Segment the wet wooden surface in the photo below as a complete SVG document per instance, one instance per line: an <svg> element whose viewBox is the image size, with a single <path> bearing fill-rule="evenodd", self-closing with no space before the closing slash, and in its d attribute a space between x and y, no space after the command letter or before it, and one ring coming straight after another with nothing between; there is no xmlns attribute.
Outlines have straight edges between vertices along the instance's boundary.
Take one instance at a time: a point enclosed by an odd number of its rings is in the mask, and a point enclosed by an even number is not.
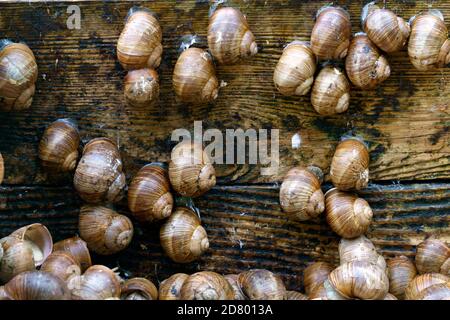
<svg viewBox="0 0 450 320"><path fill-rule="evenodd" d="M260 46L260 53L252 59L235 66L219 66L216 73L226 86L222 88L217 101L207 106L194 108L177 102L172 91L171 77L182 35L194 33L204 39L207 30L209 3L205 1L171 1L135 2L156 11L163 27L164 56L160 68L161 90L160 101L154 109L139 113L124 107L122 93L122 81L125 74L116 59L115 46L128 10L134 4L129 2L80 2L82 17L81 30L68 30L66 24L68 3L43 3L29 2L0 4L0 35L26 42L35 53L39 67L37 90L32 108L24 113L0 113L0 151L5 159L5 179L0 191L0 237L22 225L38 221L47 224L56 240L76 234L78 210L81 203L71 187L72 177L45 172L37 160L38 142L45 127L57 118L70 117L78 121L84 143L93 137L108 136L119 143L128 181L141 166L152 161L166 161L174 144L169 138L173 130L179 128L193 129L193 120L203 120L204 128L233 129L263 128L280 130L280 170L272 176L260 176L260 167L247 165L219 167L219 186L195 202L200 209L211 243L211 250L195 264L177 265L164 256L159 245L159 225L145 226L135 223L136 235L131 247L121 254L106 258L96 257L95 262L120 267L131 275L146 275L159 282L174 272L192 272L205 268L226 273L257 267L270 269L282 274L291 289L302 289L301 274L306 263L313 260L337 261L337 239L323 220L300 223L289 223L280 213L278 202L278 185L289 166L315 164L328 173L330 159L337 143L343 134L359 135L369 144L371 155L370 178L375 183L361 193L375 209L375 218L368 235L387 257L396 254L414 255L415 245L428 235L436 234L449 241L450 183L450 142L449 69L421 73L412 67L405 51L388 56L393 71L391 77L374 91L352 90L350 110L341 116L319 117L311 107L308 96L299 98L284 97L277 93L272 83L272 72L285 44L295 39L307 40L313 25L313 15L326 1L229 1L245 13ZM443 1L388 1L388 7L406 19L427 7L440 8L450 22L450 3ZM359 31L359 17L362 1L338 1L350 10L354 32ZM302 140L299 148L291 147L294 134ZM126 204L116 206L120 212L127 213Z"/></svg>

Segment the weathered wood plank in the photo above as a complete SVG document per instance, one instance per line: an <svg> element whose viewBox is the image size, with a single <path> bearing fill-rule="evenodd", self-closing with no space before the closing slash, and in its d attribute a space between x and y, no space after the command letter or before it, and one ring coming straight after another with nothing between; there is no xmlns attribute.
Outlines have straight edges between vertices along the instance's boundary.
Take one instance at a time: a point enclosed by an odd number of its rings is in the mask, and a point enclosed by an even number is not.
<svg viewBox="0 0 450 320"><path fill-rule="evenodd" d="M323 218L302 223L290 222L281 214L278 202L278 184L254 186L220 186L195 201L209 236L211 249L197 262L185 265L172 263L163 253L159 243L159 224L145 226L134 221L135 235L130 247L121 253L110 257L94 257L94 263L103 263L111 267L120 266L122 270L132 275L146 275L159 282L174 272L190 272L207 269L225 273L234 273L250 268L266 268L281 274L291 289L300 289L302 285L302 272L307 262L319 260L337 263L337 246L339 239L330 229ZM361 194L371 205L374 211L374 220L368 235L386 257L398 254L413 256L417 244L430 234L435 234L450 242L450 183L417 183L413 184L373 184ZM77 217L80 204L73 190L68 187L61 188L37 186L1 186L0 191L0 238L24 224L39 222L46 224L56 240L75 235L77 231ZM125 202L115 208L120 212L128 214Z"/></svg>
<svg viewBox="0 0 450 320"><path fill-rule="evenodd" d="M240 165L220 168L221 181L254 182L268 182L279 181L289 167L298 164L315 164L327 171L334 148L341 135L350 132L361 136L371 145L371 178L377 180L404 180L450 178L450 141L449 69L425 73L416 71L409 62L405 51L389 56L393 71L391 77L376 90L363 92L353 89L350 111L340 116L323 118L315 114L307 98L287 98L276 93L272 81L272 72L284 45L295 38L307 40L312 29L314 12L326 1L228 1L233 5L240 7L247 17L260 46L260 53L253 59L235 66L221 66L216 69L220 79L227 83L216 102L202 108L192 108L176 102L172 89L171 78L181 35L194 32L204 38L207 29L209 5L207 1L156 1L141 3L159 14L164 36L164 58L159 70L161 81L161 99L156 108L147 112L133 112L124 108L122 94L122 81L124 74L115 57L115 45L127 12L133 2L80 2L82 17L81 30L68 30L66 24L68 3L43 3L27 2L0 4L0 35L27 42L36 54L40 72L35 99L31 110L21 113L0 114L0 149L6 161L6 184L69 184L70 176L51 178L41 169L37 160L37 144L45 126L57 118L71 116L79 121L84 142L93 137L106 135L118 141L125 161L128 178L143 164L149 161L167 160L172 146L170 135L175 128L192 129L194 120L203 120L205 128L231 129L242 128L280 128L280 171L272 176L261 176L258 166ZM408 1L388 2L388 6L406 19L429 6L441 9L446 18L450 20L450 4L445 1L422 2ZM358 30L362 1L338 1L342 5L347 6L351 13L354 32ZM302 143L299 149L292 149L291 138L296 134L300 135Z"/></svg>

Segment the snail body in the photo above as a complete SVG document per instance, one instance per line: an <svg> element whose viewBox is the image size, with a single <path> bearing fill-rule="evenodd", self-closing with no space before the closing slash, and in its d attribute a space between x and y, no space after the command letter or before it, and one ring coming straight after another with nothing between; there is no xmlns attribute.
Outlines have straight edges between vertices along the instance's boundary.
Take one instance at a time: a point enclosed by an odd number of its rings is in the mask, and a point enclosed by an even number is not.
<svg viewBox="0 0 450 320"><path fill-rule="evenodd" d="M286 300L286 289L283 282L280 277L271 272L267 270L261 269L255 269L247 271L241 273L238 278L238 282L243 293L248 299L253 300Z"/></svg>
<svg viewBox="0 0 450 320"><path fill-rule="evenodd" d="M328 278L328 276L334 268L329 263L323 262L315 262L308 266L304 271L304 280L305 294L309 295Z"/></svg>
<svg viewBox="0 0 450 320"><path fill-rule="evenodd" d="M134 278L126 280L121 286L121 300L158 300L158 291L155 285L150 281L144 278L138 278Z"/></svg>
<svg viewBox="0 0 450 320"><path fill-rule="evenodd" d="M75 122L70 119L60 119L55 121L49 126L47 127L39 144L39 157L44 167L51 168L60 171L71 171L75 169L78 157L78 149L80 141L79 131Z"/></svg>
<svg viewBox="0 0 450 320"><path fill-rule="evenodd" d="M389 284L390 287L389 292L395 296L399 299L404 299L405 295L405 291L411 281L416 277L417 273L416 267L414 265L407 257L403 256L399 256L388 260L387 264L388 268Z"/></svg>
<svg viewBox="0 0 450 320"><path fill-rule="evenodd" d="M158 73L154 69L144 68L145 69L130 70L124 78L124 96L126 104L131 108L142 109L151 107L158 98L160 90Z"/></svg>
<svg viewBox="0 0 450 320"><path fill-rule="evenodd" d="M176 273L168 278L161 282L159 288L159 300L180 300L181 294L181 288L186 280L190 276L183 273Z"/></svg>
<svg viewBox="0 0 450 320"><path fill-rule="evenodd" d="M86 270L83 275L72 280L68 285L73 297L80 300L95 300L118 299L120 296L120 290L121 288L118 276L110 269L101 265L93 265Z"/></svg>
<svg viewBox="0 0 450 320"><path fill-rule="evenodd" d="M234 297L234 292L228 281L221 275L214 272L206 271L202 271L191 275L185 280L181 288L180 296L181 300L232 300Z"/></svg>
<svg viewBox="0 0 450 320"><path fill-rule="evenodd" d="M237 9L229 7L224 7L215 11L210 18L208 29L208 46L212 54L217 61L222 64L233 64L237 62L241 59L253 56L259 51L254 36L249 27L246 17Z"/></svg>
<svg viewBox="0 0 450 320"><path fill-rule="evenodd" d="M440 272L444 274L448 273L446 264L450 258L450 248L446 244L446 243L438 239L430 238L418 244L416 252L415 262L417 269L420 274L429 273L438 273Z"/></svg>
<svg viewBox="0 0 450 320"><path fill-rule="evenodd" d="M314 75L316 70L317 60L308 43L297 41L293 41L286 46L275 68L273 78L275 86L279 92L286 96L297 95L297 96L306 95L310 90L314 80Z"/></svg>
<svg viewBox="0 0 450 320"><path fill-rule="evenodd" d="M79 218L79 230L81 238L85 240L89 249L99 254L106 255L114 254L126 248L131 242L133 235L133 226L129 218L103 206L94 206L86 205L81 208Z"/></svg>
<svg viewBox="0 0 450 320"><path fill-rule="evenodd" d="M0 110L7 111L17 111L27 109L31 106L35 89L35 84L38 74L38 69L36 61L32 51L28 46L22 43L14 43L8 40L0 40Z"/></svg>
<svg viewBox="0 0 450 320"><path fill-rule="evenodd" d="M82 272L88 269L92 264L90 254L86 242L76 235L75 237L65 239L58 242L54 244L53 248L53 252L59 252L59 251L67 253L72 256L80 267Z"/></svg>
<svg viewBox="0 0 450 320"><path fill-rule="evenodd" d="M72 278L81 275L81 269L79 264L73 256L69 253L61 251L55 251L47 257L47 258L41 266L40 271L44 271L54 275L59 278L65 282L69 282Z"/></svg>

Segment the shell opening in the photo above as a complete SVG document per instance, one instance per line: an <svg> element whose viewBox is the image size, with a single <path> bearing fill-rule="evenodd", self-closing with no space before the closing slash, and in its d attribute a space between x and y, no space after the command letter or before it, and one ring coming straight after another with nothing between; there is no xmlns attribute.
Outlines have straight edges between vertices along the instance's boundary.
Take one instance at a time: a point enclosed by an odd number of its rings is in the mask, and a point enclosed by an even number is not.
<svg viewBox="0 0 450 320"><path fill-rule="evenodd" d="M163 219L168 217L171 215L173 208L173 197L171 193L167 192L159 198L155 204L153 209L155 217L158 219Z"/></svg>
<svg viewBox="0 0 450 320"><path fill-rule="evenodd" d="M75 169L78 157L78 151L76 150L72 152L65 158L65 159L62 165L62 168L66 171L72 171Z"/></svg>

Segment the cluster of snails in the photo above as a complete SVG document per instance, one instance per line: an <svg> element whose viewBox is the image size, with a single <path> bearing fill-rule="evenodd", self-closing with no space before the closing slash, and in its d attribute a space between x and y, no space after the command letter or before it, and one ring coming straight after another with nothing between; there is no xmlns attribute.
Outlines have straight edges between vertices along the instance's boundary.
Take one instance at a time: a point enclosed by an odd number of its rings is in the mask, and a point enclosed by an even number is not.
<svg viewBox="0 0 450 320"><path fill-rule="evenodd" d="M350 16L345 9L335 6L325 6L317 11L315 24L311 33L310 42L294 41L286 46L275 68L273 79L276 88L281 94L291 96L305 95L311 91L311 103L317 113L327 116L344 112L349 108L350 94L350 81L355 87L365 90L372 89L387 79L391 72L388 60L383 53L393 53L407 46L411 63L419 70L428 70L442 67L450 62L450 42L448 38L448 31L442 14L437 10L429 10L410 19L409 23L388 9L379 7L374 1L363 7L361 18L362 32L356 33L352 38ZM345 60L345 72L335 64L336 60ZM325 61L317 76L316 71L318 61Z"/></svg>

